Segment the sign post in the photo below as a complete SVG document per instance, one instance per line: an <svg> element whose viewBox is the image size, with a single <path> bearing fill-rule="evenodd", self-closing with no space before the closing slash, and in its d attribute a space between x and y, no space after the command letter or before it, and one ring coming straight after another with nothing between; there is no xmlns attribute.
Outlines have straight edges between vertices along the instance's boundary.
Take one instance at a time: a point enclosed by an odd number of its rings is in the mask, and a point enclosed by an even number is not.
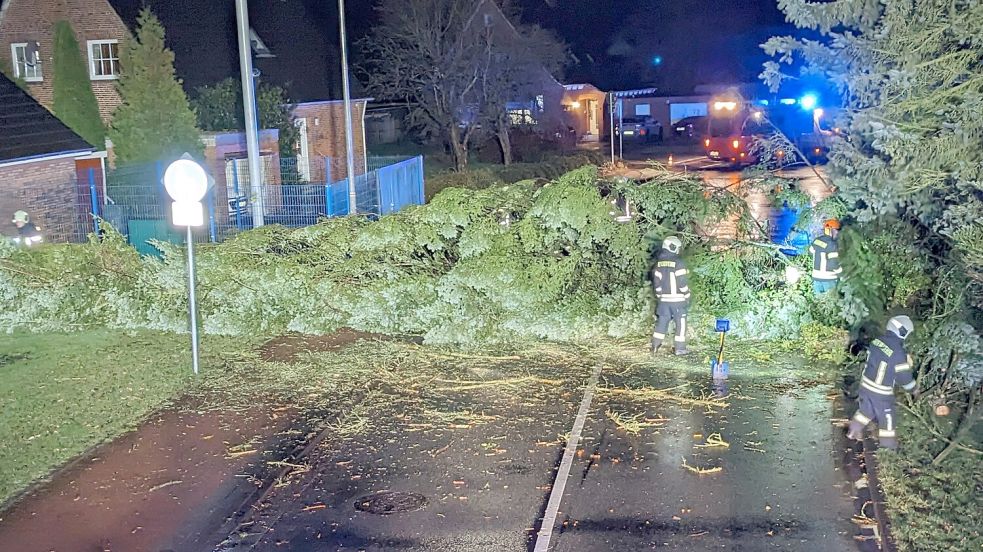
<svg viewBox="0 0 983 552"><path fill-rule="evenodd" d="M209 178L204 169L187 154L168 166L163 176L165 189L172 200L172 221L174 226L186 226L188 277L189 309L190 328L192 341L192 365L194 374L199 374L199 346L195 284L195 266L192 228L204 226L203 205L201 201L208 190Z"/></svg>

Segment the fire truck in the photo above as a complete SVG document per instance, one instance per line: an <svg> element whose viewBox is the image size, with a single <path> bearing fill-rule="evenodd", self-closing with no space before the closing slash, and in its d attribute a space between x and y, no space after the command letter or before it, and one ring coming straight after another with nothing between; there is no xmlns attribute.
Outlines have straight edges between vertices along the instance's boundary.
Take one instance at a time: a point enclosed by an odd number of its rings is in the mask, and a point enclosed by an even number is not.
<svg viewBox="0 0 983 552"><path fill-rule="evenodd" d="M839 131L830 127L831 113L819 106L816 96L807 94L800 99L778 99L773 106L769 101L748 101L735 96L723 96L712 99L709 105L709 114L704 144L706 155L709 159L737 167L742 167L757 164L764 155L768 156L767 162L783 165L802 162L801 155L812 164L825 162L829 147L829 138ZM785 140L770 142L778 145L770 151L765 151L765 139L778 134L784 136Z"/></svg>

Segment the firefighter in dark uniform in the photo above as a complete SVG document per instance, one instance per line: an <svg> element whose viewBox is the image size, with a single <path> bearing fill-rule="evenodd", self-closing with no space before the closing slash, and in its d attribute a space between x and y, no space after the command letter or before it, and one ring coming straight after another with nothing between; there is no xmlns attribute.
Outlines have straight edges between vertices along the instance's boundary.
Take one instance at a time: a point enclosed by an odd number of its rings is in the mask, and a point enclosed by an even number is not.
<svg viewBox="0 0 983 552"><path fill-rule="evenodd" d="M815 294L821 294L831 290L835 287L842 271L839 261L838 240L838 233L841 227L840 222L834 218L824 222L824 234L816 238L810 246L809 251L813 258L813 268L812 275Z"/></svg>
<svg viewBox="0 0 983 552"><path fill-rule="evenodd" d="M896 429L897 425L897 414L895 408L894 385L900 385L906 392L918 394L915 390L916 385L912 373L911 360L904 348L904 341L913 331L913 324L910 318L902 315L891 318L887 325L887 332L872 342L868 354L866 365L862 376L858 402L858 408L850 423L848 438L862 440L864 430L871 421L877 422L878 430L878 438L880 446L890 449L897 449Z"/></svg>
<svg viewBox="0 0 983 552"><path fill-rule="evenodd" d="M678 237L671 236L665 239L652 274L652 282L655 296L658 302L656 312L656 324L651 343L653 355L658 351L666 337L670 322L675 322L675 333L674 342L676 355L684 355L689 353L686 346L686 321L690 292L688 285L688 270L680 257L682 242Z"/></svg>
<svg viewBox="0 0 983 552"><path fill-rule="evenodd" d="M31 222L28 213L22 210L15 212L12 222L17 228L18 234L14 241L22 246L29 247L35 245L40 244L42 240L42 236L39 228Z"/></svg>

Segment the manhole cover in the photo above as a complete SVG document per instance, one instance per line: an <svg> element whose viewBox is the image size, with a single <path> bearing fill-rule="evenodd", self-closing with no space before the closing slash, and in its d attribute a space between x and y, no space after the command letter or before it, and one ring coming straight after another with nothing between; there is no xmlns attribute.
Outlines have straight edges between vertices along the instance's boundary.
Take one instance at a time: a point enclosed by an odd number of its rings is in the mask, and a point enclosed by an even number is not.
<svg viewBox="0 0 983 552"><path fill-rule="evenodd" d="M354 507L358 510L374 514L383 515L420 510L426 506L428 502L426 497L417 493L385 491L369 495L361 498L354 503Z"/></svg>

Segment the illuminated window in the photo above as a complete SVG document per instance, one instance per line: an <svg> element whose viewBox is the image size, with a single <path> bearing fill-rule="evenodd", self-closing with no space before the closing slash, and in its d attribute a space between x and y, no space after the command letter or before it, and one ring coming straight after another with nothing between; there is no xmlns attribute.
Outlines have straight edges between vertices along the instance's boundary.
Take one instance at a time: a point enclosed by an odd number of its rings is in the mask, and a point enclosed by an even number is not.
<svg viewBox="0 0 983 552"><path fill-rule="evenodd" d="M508 113L509 115L510 124L514 126L533 125L537 122L530 109L526 108L519 109L509 109Z"/></svg>
<svg viewBox="0 0 983 552"><path fill-rule="evenodd" d="M43 80L39 54L36 43L32 44L26 43L15 43L11 45L11 54L14 76L22 79L26 82L39 82Z"/></svg>
<svg viewBox="0 0 983 552"><path fill-rule="evenodd" d="M88 42L90 77L93 80L109 80L118 79L120 72L119 47L118 40L94 40Z"/></svg>
<svg viewBox="0 0 983 552"><path fill-rule="evenodd" d="M645 103L643 104L635 104L635 116L651 116L651 108L650 104Z"/></svg>

